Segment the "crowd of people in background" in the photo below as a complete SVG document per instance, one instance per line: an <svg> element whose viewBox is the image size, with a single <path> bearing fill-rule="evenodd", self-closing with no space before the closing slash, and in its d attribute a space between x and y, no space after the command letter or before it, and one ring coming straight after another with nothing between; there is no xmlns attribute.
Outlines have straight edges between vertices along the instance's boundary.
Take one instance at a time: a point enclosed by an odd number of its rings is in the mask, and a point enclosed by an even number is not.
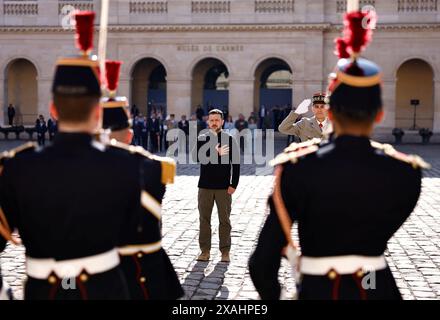
<svg viewBox="0 0 440 320"><path fill-rule="evenodd" d="M175 113L165 116L164 108L159 106L150 106L149 114L143 114L135 104L130 109L131 115L133 119L133 129L134 137L131 144L141 146L153 153L166 151L170 143L166 139L168 130L178 128L183 131L186 136L189 136L190 121L197 122L197 132L208 128L207 122L209 110L215 107L208 107L206 112L201 106L197 107L194 113L187 117L187 115L182 115L180 119L176 119ZM257 129L272 129L277 131L279 125L291 110L291 105L278 105L267 107L263 105L258 112L251 112L247 117L241 113L234 118L228 111L223 108L225 116L224 130L230 130L234 129L241 131L248 128L252 133Z"/></svg>
<svg viewBox="0 0 440 320"><path fill-rule="evenodd" d="M132 125L134 136L132 144L141 146L153 153L166 151L169 147L169 143L166 138L168 130L179 128L188 136L189 134L189 121L197 121L197 132L207 128L208 112L215 107L203 108L199 105L193 114L188 117L183 114L179 120L174 114L165 115L165 108L162 106L149 105L148 114L143 114L135 104L130 107L130 111L133 121ZM241 113L235 116L230 115L226 107L221 108L225 115L224 129L229 130L236 129L241 132L244 129L250 129L252 133L256 129L273 129L277 131L279 125L291 110L291 105L284 105L266 106L262 105L258 112L251 112L247 117ZM46 121L43 115L39 115L35 122L35 131L37 135L37 140L39 145L45 145L47 134L51 142L57 131L57 125L56 120L50 118ZM10 103L7 109L8 125L13 126L16 115L16 108Z"/></svg>
<svg viewBox="0 0 440 320"><path fill-rule="evenodd" d="M49 136L49 140L51 141L55 138L54 137L58 130L57 123L57 121L51 117L48 119L47 124L43 115L38 115L40 116L36 119L35 126L35 130L37 134L37 139L38 145L43 146L45 145L46 139L46 134L47 132Z"/></svg>
<svg viewBox="0 0 440 320"><path fill-rule="evenodd" d="M48 135L50 141L52 141L57 131L58 131L57 122L54 118L51 117L46 121L43 115L39 115L35 121L34 125L33 130L37 135L37 141L39 146L44 146L46 142L46 135ZM20 115L19 109L15 106L13 104L9 104L7 108L8 125L11 127L24 127L22 124L22 120L16 118Z"/></svg>

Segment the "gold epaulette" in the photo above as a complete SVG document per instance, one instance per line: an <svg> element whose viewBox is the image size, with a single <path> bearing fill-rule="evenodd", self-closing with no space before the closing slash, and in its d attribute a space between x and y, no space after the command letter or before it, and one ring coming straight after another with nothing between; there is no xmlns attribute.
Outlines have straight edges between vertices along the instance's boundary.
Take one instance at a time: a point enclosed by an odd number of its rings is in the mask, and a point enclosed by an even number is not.
<svg viewBox="0 0 440 320"><path fill-rule="evenodd" d="M269 164L272 166L274 166L285 163L289 161L293 163L297 162L299 157L315 152L319 149L319 145L322 140L318 138L314 138L305 142L299 143L293 143L284 149L283 153L276 156Z"/></svg>
<svg viewBox="0 0 440 320"><path fill-rule="evenodd" d="M34 149L38 147L39 146L35 143L31 142L29 142L10 150L1 152L0 155L0 175L2 174L3 168L3 160L8 159L14 158L17 154L30 149L32 148Z"/></svg>
<svg viewBox="0 0 440 320"><path fill-rule="evenodd" d="M162 157L152 154L140 146L135 146L122 143L114 139L111 139L108 145L118 148L126 150L133 154L138 154L155 161L160 161L162 170L161 176L161 180L162 184L170 184L174 183L174 178L176 174L176 165L175 161L171 158L167 157Z"/></svg>
<svg viewBox="0 0 440 320"><path fill-rule="evenodd" d="M162 173L161 178L162 184L166 185L167 184L172 184L174 183L174 179L176 175L176 163L174 159L167 157L162 157L154 155L153 154L153 159L160 162L161 163Z"/></svg>
<svg viewBox="0 0 440 320"><path fill-rule="evenodd" d="M431 165L422 159L420 156L416 155L408 155L398 151L391 145L389 144L384 144L371 140L371 146L377 149L381 150L387 155L395 159L402 161L411 165L415 169L419 168L424 169L430 169Z"/></svg>
<svg viewBox="0 0 440 320"><path fill-rule="evenodd" d="M37 144L33 142L28 142L15 148L4 152L0 153L0 160L7 158L14 158L17 154L32 148L37 148Z"/></svg>

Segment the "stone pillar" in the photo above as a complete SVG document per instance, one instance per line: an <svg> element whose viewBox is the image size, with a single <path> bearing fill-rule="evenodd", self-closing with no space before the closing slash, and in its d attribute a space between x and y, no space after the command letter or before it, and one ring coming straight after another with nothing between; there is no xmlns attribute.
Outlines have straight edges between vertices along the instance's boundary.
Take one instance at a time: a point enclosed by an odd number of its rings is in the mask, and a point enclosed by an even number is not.
<svg viewBox="0 0 440 320"><path fill-rule="evenodd" d="M186 115L188 120L190 116L191 112L191 79L179 79L168 77L167 82L167 114L175 114L175 119L179 121L182 115Z"/></svg>
<svg viewBox="0 0 440 320"><path fill-rule="evenodd" d="M434 85L434 117L433 132L438 133L440 133L440 80L435 80Z"/></svg>
<svg viewBox="0 0 440 320"><path fill-rule="evenodd" d="M305 85L304 81L298 81L294 80L293 84L292 103L293 108L296 108L301 102L307 96L305 90Z"/></svg>
<svg viewBox="0 0 440 320"><path fill-rule="evenodd" d="M247 118L249 117L250 113L254 111L254 79L229 79L229 115L232 115L235 119L241 113Z"/></svg>
<svg viewBox="0 0 440 320"><path fill-rule="evenodd" d="M384 128L391 129L395 127L396 123L396 79L384 79L382 89L382 99L384 111L384 118L382 122L377 126L380 128Z"/></svg>
<svg viewBox="0 0 440 320"><path fill-rule="evenodd" d="M149 82L147 77L137 77L135 78L127 79L128 83L128 95L131 105L136 104L141 114L146 115L147 113L147 104L148 98Z"/></svg>
<svg viewBox="0 0 440 320"><path fill-rule="evenodd" d="M52 79L47 77L39 77L37 78L38 88L38 101L36 102L38 106L37 108L38 112L38 114L42 114L45 118L47 120L50 114L49 107L50 107L51 97L51 91Z"/></svg>
<svg viewBox="0 0 440 320"><path fill-rule="evenodd" d="M0 73L0 126L2 126L5 124L7 103L5 94L6 88L5 82L4 73Z"/></svg>
<svg viewBox="0 0 440 320"><path fill-rule="evenodd" d="M120 96L124 96L128 98L130 107L133 104L130 97L130 83L131 79L130 78L122 75L119 81L119 85L117 93Z"/></svg>

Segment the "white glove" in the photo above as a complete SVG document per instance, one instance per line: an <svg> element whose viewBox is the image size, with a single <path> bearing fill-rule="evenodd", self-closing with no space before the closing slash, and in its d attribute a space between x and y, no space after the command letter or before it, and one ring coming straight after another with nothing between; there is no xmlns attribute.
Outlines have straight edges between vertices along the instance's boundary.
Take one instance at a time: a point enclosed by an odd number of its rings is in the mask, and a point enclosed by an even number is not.
<svg viewBox="0 0 440 320"><path fill-rule="evenodd" d="M311 99L305 99L299 104L295 111L296 114L304 114L308 112L309 111L309 107L311 103Z"/></svg>
<svg viewBox="0 0 440 320"><path fill-rule="evenodd" d="M294 270L296 270L298 265L299 252L298 252L297 248L294 247L290 245L289 244L286 248L285 254L289 263Z"/></svg>

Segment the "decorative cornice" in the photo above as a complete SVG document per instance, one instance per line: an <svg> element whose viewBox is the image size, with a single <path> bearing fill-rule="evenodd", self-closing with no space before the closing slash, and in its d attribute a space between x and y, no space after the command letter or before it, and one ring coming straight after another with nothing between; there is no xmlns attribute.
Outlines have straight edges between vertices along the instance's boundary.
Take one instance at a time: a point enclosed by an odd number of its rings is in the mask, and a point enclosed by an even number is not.
<svg viewBox="0 0 440 320"><path fill-rule="evenodd" d="M199 25L114 25L109 27L109 32L118 33L155 32L162 32L166 33L175 32L276 32L307 31L342 31L342 25L326 23L320 23L316 24L223 24L215 25L211 24ZM64 33L68 34L74 31L56 26L0 26L0 33ZM377 24L377 30L394 31L417 31L440 30L440 23L408 24L398 23L400 24ZM95 31L98 31L98 26Z"/></svg>
<svg viewBox="0 0 440 320"><path fill-rule="evenodd" d="M332 25L328 24L242 24L194 25L179 25L115 25L109 26L109 32L119 33L152 32L244 32L242 31L257 32L286 31L322 31L327 29ZM42 33L46 32L51 33L72 33L73 31L68 29L64 29L60 27L42 26L0 26L0 33L14 33L18 32L27 33ZM96 27L96 32L100 27Z"/></svg>
<svg viewBox="0 0 440 320"><path fill-rule="evenodd" d="M440 30L440 23L419 23L413 24L407 23L409 24L401 23L395 23L393 24L377 24L376 29L376 30L381 31L425 31ZM342 25L331 25L331 27L327 30L325 31L342 31L343 27Z"/></svg>

